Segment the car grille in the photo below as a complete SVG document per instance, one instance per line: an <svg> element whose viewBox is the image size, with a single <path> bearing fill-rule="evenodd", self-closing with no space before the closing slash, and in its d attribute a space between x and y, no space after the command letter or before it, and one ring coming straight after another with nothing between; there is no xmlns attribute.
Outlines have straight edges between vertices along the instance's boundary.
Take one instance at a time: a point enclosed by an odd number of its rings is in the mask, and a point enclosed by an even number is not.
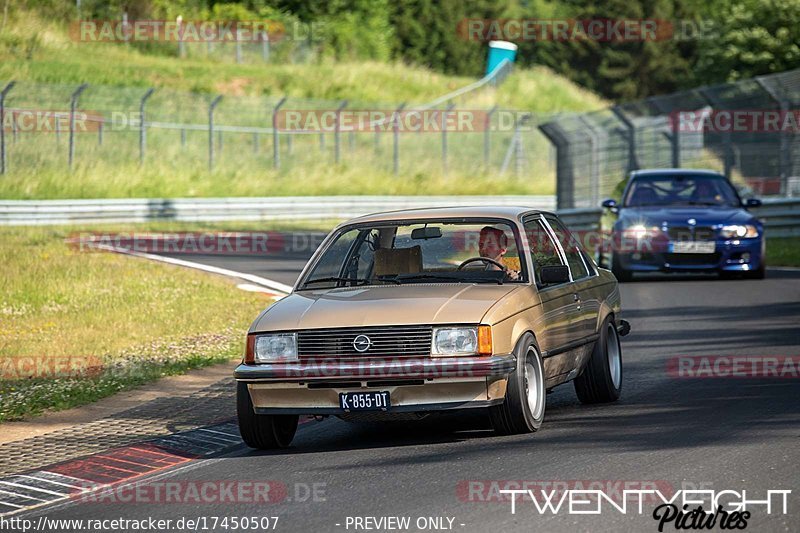
<svg viewBox="0 0 800 533"><path fill-rule="evenodd" d="M667 232L669 239L675 241L685 241L692 240L705 241L714 240L716 237L716 231L711 227L694 227L676 226L674 227L670 227Z"/></svg>
<svg viewBox="0 0 800 533"><path fill-rule="evenodd" d="M297 336L298 346L298 353L300 357L327 357L331 356L342 357L401 357L424 356L430 355L432 334L432 326L426 325L417 326L386 326L319 329L299 331ZM372 341L368 349L362 352L357 351L354 346L354 340L360 335L365 335Z"/></svg>
<svg viewBox="0 0 800 533"><path fill-rule="evenodd" d="M664 257L666 263L669 263L672 267L679 266L712 265L719 263L720 253L706 254L666 253Z"/></svg>

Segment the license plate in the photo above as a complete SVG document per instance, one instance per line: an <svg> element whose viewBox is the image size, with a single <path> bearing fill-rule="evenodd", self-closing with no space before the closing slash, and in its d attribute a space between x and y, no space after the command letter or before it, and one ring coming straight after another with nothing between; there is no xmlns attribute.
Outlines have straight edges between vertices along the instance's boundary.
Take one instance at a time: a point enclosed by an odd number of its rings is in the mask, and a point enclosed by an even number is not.
<svg viewBox="0 0 800 533"><path fill-rule="evenodd" d="M339 396L340 407L347 411L359 411L382 410L387 410L390 406L390 396L388 391L383 391L375 392L372 391L368 392L354 392L340 393Z"/></svg>
<svg viewBox="0 0 800 533"><path fill-rule="evenodd" d="M715 252L715 241L679 241L670 243L671 250L673 253L704 254L710 254Z"/></svg>

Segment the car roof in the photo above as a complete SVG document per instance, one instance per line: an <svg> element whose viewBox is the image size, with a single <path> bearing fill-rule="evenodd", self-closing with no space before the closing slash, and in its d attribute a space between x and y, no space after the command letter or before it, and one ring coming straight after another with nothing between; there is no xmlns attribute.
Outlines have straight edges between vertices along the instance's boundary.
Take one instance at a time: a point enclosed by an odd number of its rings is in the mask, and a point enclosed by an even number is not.
<svg viewBox="0 0 800 533"><path fill-rule="evenodd" d="M516 220L525 213L549 213L541 210L523 206L473 206L469 207L437 207L396 210L376 213L362 216L352 219L343 224L365 223L400 220L442 218L496 218Z"/></svg>
<svg viewBox="0 0 800 533"><path fill-rule="evenodd" d="M703 175L723 177L725 176L716 171L705 169L668 168L664 169L660 168L658 169L644 169L633 171L631 173L631 178L642 176L674 175Z"/></svg>

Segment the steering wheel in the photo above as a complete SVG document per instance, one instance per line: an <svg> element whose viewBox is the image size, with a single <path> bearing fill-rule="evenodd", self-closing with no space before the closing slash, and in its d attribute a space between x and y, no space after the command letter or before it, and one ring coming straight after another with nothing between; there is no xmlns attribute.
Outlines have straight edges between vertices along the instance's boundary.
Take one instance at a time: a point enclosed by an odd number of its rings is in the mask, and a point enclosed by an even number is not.
<svg viewBox="0 0 800 533"><path fill-rule="evenodd" d="M457 268L457 270L460 271L467 265L471 263L480 261L488 264L492 264L498 267L503 271L507 271L507 267L498 261L490 258L482 257L475 257L464 260Z"/></svg>

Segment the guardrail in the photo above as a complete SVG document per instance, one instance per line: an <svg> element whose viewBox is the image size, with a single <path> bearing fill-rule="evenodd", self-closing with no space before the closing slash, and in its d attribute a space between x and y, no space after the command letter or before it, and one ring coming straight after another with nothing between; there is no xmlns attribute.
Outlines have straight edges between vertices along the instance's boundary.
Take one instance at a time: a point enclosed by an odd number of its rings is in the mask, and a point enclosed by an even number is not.
<svg viewBox="0 0 800 533"><path fill-rule="evenodd" d="M131 223L153 221L190 221L205 222L239 220L262 220L266 221L287 220L320 220L345 219L376 212L400 209L452 206L511 205L528 206L533 209L555 210L555 197L543 195L539 196L331 196L187 199L108 199L86 200L0 200L0 225L45 225L91 223Z"/></svg>
<svg viewBox="0 0 800 533"><path fill-rule="evenodd" d="M800 198L789 198L785 199L764 199L762 206L751 210L756 216L764 221L767 237L789 237L800 236ZM578 208L557 210L559 216L569 228L576 231L581 230L599 230L602 209L598 208Z"/></svg>
<svg viewBox="0 0 800 533"><path fill-rule="evenodd" d="M0 225L43 225L101 223L134 223L160 220L198 222L263 220L267 221L290 220L323 220L346 219L374 212L402 209L450 206L519 205L555 212L555 197L543 195L539 196L344 196L181 199L110 199L88 200L0 200ZM752 210L758 217L764 220L769 236L781 237L800 236L800 198L767 199L762 206ZM598 208L559 209L559 215L572 230L598 230L602 211Z"/></svg>
<svg viewBox="0 0 800 533"><path fill-rule="evenodd" d="M786 199L776 199L764 200L762 206L753 210L758 217L763 220L765 224L767 237L773 236L778 237L787 237L800 236L800 198L790 198Z"/></svg>

